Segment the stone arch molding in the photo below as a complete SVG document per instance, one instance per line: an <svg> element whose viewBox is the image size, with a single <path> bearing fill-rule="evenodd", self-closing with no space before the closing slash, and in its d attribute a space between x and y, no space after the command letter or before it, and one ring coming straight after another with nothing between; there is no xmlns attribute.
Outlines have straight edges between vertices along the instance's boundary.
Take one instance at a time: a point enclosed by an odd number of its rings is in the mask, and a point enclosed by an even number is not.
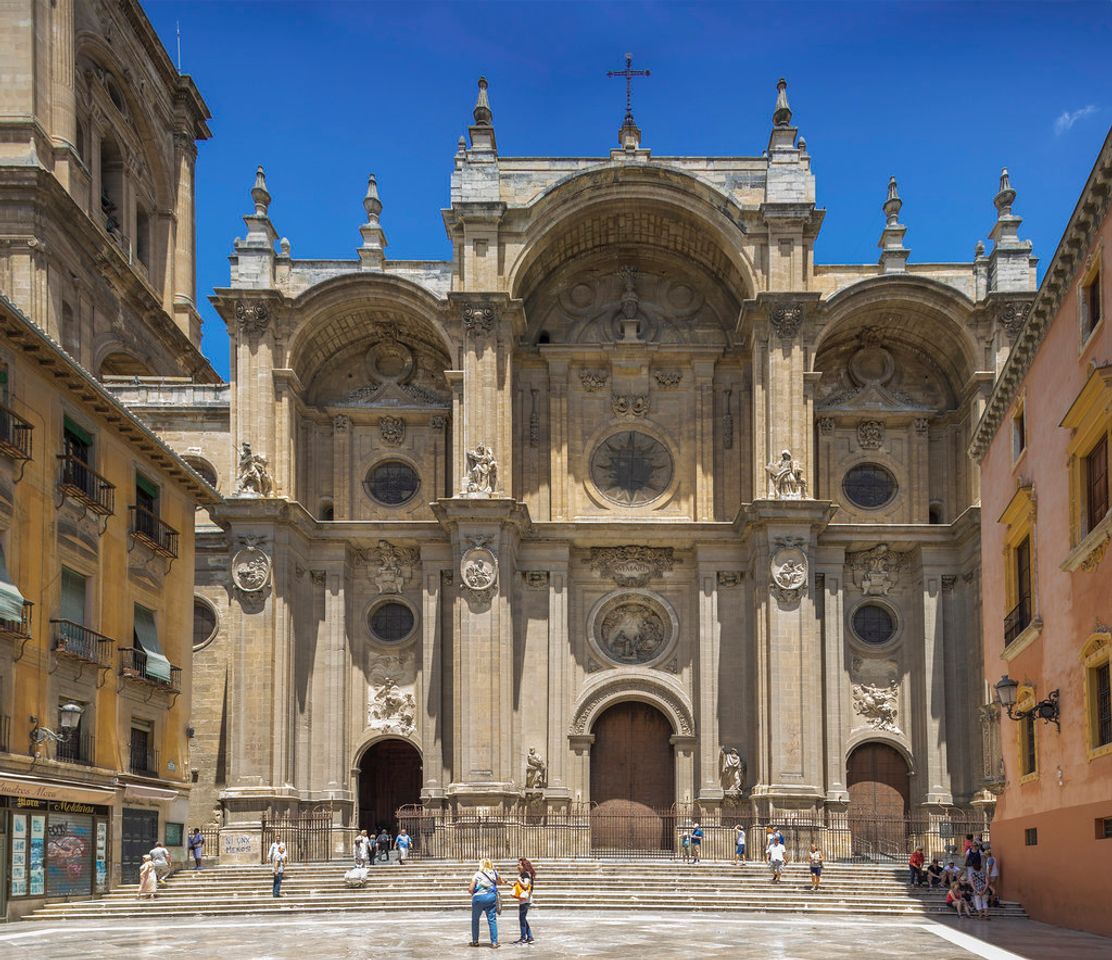
<svg viewBox="0 0 1112 960"><path fill-rule="evenodd" d="M424 754L420 743L416 737L402 734L378 731L365 731L364 736L359 741L355 748L350 772L352 776L358 776L363 758L370 749L376 745L385 741L398 741L406 744L414 749L424 765Z"/></svg>
<svg viewBox="0 0 1112 960"><path fill-rule="evenodd" d="M873 729L859 731L849 737L846 743L843 762L843 769L848 769L849 759L856 749L870 743L876 743L891 747L903 758L907 765L909 777L917 774L914 756L909 746L905 735Z"/></svg>
<svg viewBox="0 0 1112 960"><path fill-rule="evenodd" d="M596 719L609 706L622 701L635 700L647 703L661 710L671 723L675 735L694 736L695 728L692 710L684 695L670 686L656 679L643 676L621 676L595 684L582 694L574 710L570 730L571 737L589 734Z"/></svg>

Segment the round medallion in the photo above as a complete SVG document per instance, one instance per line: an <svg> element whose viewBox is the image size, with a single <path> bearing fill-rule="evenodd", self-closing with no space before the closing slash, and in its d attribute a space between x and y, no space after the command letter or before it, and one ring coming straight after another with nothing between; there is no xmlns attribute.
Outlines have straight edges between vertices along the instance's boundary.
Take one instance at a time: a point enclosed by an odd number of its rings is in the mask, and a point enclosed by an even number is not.
<svg viewBox="0 0 1112 960"><path fill-rule="evenodd" d="M603 496L615 503L624 506L638 506L655 500L663 494L671 482L673 470L673 460L667 448L653 437L639 431L631 430L611 435L596 448L590 459L590 471L592 480Z"/></svg>
<svg viewBox="0 0 1112 960"><path fill-rule="evenodd" d="M249 545L236 553L232 561L232 578L235 586L246 593L254 593L262 590L269 584L271 573L271 562L268 555L253 545Z"/></svg>
<svg viewBox="0 0 1112 960"><path fill-rule="evenodd" d="M366 354L366 363L368 370L374 378L382 381L397 382L406 382L414 371L414 359L412 351L405 345L395 340L384 340L372 346Z"/></svg>
<svg viewBox="0 0 1112 960"><path fill-rule="evenodd" d="M464 585L474 591L486 591L491 589L496 585L498 572L497 560L492 552L484 547L475 547L466 551L461 558L461 577Z"/></svg>
<svg viewBox="0 0 1112 960"><path fill-rule="evenodd" d="M643 666L662 661L673 651L678 633L678 619L666 600L650 590L627 590L605 597L596 604L588 619L588 634L594 647L606 660L618 665Z"/></svg>

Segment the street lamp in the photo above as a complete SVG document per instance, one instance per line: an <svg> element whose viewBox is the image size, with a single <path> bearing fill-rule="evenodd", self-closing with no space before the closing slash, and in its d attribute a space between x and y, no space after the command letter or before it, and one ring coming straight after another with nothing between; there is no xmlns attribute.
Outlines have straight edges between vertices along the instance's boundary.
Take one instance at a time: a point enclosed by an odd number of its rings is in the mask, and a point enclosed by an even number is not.
<svg viewBox="0 0 1112 960"><path fill-rule="evenodd" d="M996 693L996 702L1005 708L1009 718L1015 721L1021 721L1029 718L1040 719L1048 723L1053 722L1060 731L1059 707L1059 690L1055 689L1045 698L1026 710L1014 710L1019 683L1005 674L994 686Z"/></svg>
<svg viewBox="0 0 1112 960"><path fill-rule="evenodd" d="M66 742L72 737L73 733L78 727L84 708L74 702L69 702L62 705L59 709L60 732L56 732L48 728L40 726L37 716L31 715L30 720L33 726L30 732L31 754L34 755L36 746L48 740L56 742Z"/></svg>

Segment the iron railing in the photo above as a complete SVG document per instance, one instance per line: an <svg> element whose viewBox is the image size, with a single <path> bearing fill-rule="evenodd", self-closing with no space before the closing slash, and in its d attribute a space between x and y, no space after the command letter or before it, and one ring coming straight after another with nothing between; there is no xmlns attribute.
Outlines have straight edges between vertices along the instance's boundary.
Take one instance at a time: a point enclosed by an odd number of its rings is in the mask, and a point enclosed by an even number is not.
<svg viewBox="0 0 1112 960"><path fill-rule="evenodd" d="M399 829L404 827L414 839L411 857L429 859L513 859L523 856L533 859L566 858L594 859L625 858L676 859L683 855L682 837L698 822L703 832L699 855L706 860L733 860L735 848L735 827L742 826L747 833L747 859L761 861L765 858L769 821L756 819L750 812L701 816L698 806L611 813L594 806L577 806L565 813L518 813L499 816L462 816L416 807L403 807L397 813ZM812 842L821 848L827 861L888 863L902 867L915 847L922 847L926 857L961 858L965 834L989 838L987 819L964 814L946 817L868 817L846 812L822 815L779 817L774 824L783 833L788 861L805 862Z"/></svg>
<svg viewBox="0 0 1112 960"><path fill-rule="evenodd" d="M120 659L120 675L126 679L132 679L155 685L176 693L181 691L181 667L170 665L170 680L151 674L148 668L148 657L145 651L134 647L119 647Z"/></svg>
<svg viewBox="0 0 1112 960"><path fill-rule="evenodd" d="M136 505L131 505L129 509L130 513L130 531L133 537L146 543L154 552L171 559L178 558L179 532L161 520L156 513Z"/></svg>
<svg viewBox="0 0 1112 960"><path fill-rule="evenodd" d="M24 461L32 459L32 446L33 426L5 405L0 404L0 451L15 459Z"/></svg>
<svg viewBox="0 0 1112 960"><path fill-rule="evenodd" d="M27 640L32 636L32 615L33 603L25 599L22 606L21 616L19 621L0 619L0 636L16 639Z"/></svg>
<svg viewBox="0 0 1112 960"><path fill-rule="evenodd" d="M110 667L115 643L112 639L98 633L78 623L65 619L51 619L53 648L57 654L68 656L104 667Z"/></svg>
<svg viewBox="0 0 1112 960"><path fill-rule="evenodd" d="M1006 616L1004 620L1004 644L1006 648L1017 639L1022 632L1028 627L1031 621L1030 603L1029 599L1024 597L1019 602Z"/></svg>
<svg viewBox="0 0 1112 960"><path fill-rule="evenodd" d="M80 503L90 511L101 516L111 516L115 510L115 486L94 470L83 460L73 454L59 454L58 458L60 466L60 472L58 484L59 490Z"/></svg>
<svg viewBox="0 0 1112 960"><path fill-rule="evenodd" d="M135 774L148 777L159 777L159 754L157 749L145 744L132 742L129 748L129 771Z"/></svg>
<svg viewBox="0 0 1112 960"><path fill-rule="evenodd" d="M65 739L58 741L55 745L55 758L60 762L90 766L95 765L95 737L91 734L72 734Z"/></svg>
<svg viewBox="0 0 1112 960"><path fill-rule="evenodd" d="M333 823L332 812L311 812L290 818L262 818L262 862L266 864L271 845L279 840L285 844L288 859L293 862L331 861L336 855L348 852L347 831Z"/></svg>

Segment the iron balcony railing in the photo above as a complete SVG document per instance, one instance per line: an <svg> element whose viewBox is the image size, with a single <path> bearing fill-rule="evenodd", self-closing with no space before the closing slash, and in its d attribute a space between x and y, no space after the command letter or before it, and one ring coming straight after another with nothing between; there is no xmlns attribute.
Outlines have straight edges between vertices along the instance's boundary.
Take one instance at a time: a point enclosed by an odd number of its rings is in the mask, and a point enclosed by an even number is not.
<svg viewBox="0 0 1112 960"><path fill-rule="evenodd" d="M1018 604L1004 617L1004 644L1006 648L1017 639L1022 632L1028 627L1031 621L1030 602L1028 598L1021 598Z"/></svg>
<svg viewBox="0 0 1112 960"><path fill-rule="evenodd" d="M170 680L151 674L148 669L148 656L143 650L133 647L120 647L120 674L123 678L136 680L157 686L176 693L181 692L181 667L170 665Z"/></svg>
<svg viewBox="0 0 1112 960"><path fill-rule="evenodd" d="M130 746L129 753L129 772L139 775L150 777L159 777L159 757L158 750L144 744L132 742Z"/></svg>
<svg viewBox="0 0 1112 960"><path fill-rule="evenodd" d="M18 460L32 460L32 438L33 426L5 405L0 404L0 451Z"/></svg>
<svg viewBox="0 0 1112 960"><path fill-rule="evenodd" d="M115 486L91 468L86 462L71 454L59 454L58 458L60 463L59 490L79 502L92 512L102 516L109 516L115 513Z"/></svg>
<svg viewBox="0 0 1112 960"><path fill-rule="evenodd" d="M178 558L179 532L160 519L157 514L137 505L132 505L129 509L131 514L130 531L133 536L147 544L154 552L171 559Z"/></svg>
<svg viewBox="0 0 1112 960"><path fill-rule="evenodd" d="M110 667L115 644L113 640L76 622L65 619L51 619L53 648L57 654L71 657L104 667Z"/></svg>
<svg viewBox="0 0 1112 960"><path fill-rule="evenodd" d="M0 619L0 636L22 640L30 639L32 632L32 613L33 605L31 601L24 600L22 607L21 618L17 621Z"/></svg>
<svg viewBox="0 0 1112 960"><path fill-rule="evenodd" d="M90 766L95 765L95 737L90 734L71 735L55 744L55 758L60 762Z"/></svg>

